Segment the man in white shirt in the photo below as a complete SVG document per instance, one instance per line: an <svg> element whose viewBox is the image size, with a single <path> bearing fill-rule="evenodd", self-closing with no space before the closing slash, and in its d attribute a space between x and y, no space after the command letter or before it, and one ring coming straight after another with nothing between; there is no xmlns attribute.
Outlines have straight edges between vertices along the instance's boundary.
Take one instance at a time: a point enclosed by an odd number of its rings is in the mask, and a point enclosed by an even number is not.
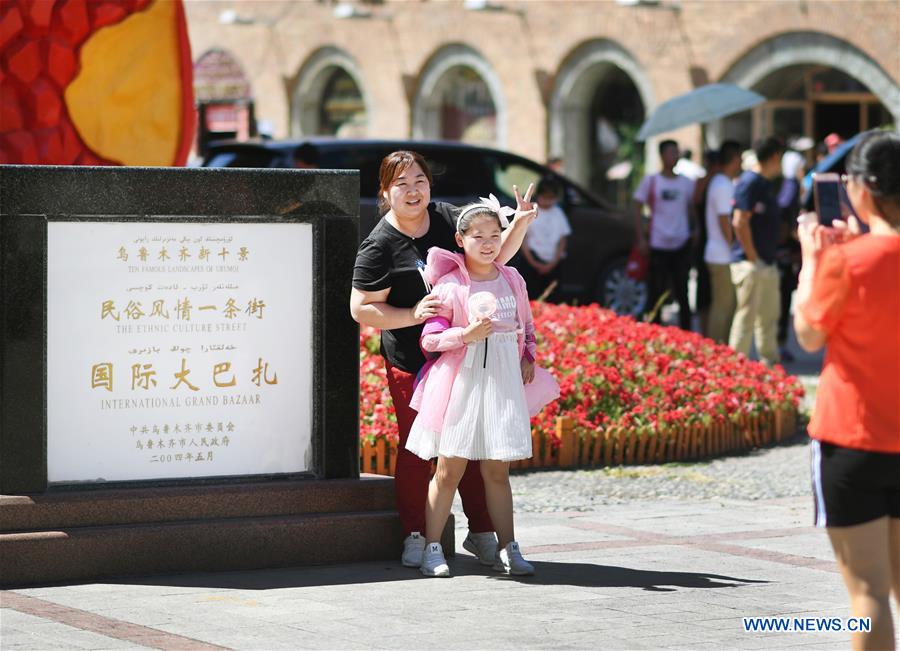
<svg viewBox="0 0 900 651"><path fill-rule="evenodd" d="M712 298L709 312L708 337L717 342L727 344L736 304L735 290L731 278L730 266L732 254L731 247L733 236L731 217L733 209L734 189L733 179L737 178L741 171L741 147L736 141L727 141L722 144L719 154L721 169L710 182L706 198L705 215L708 238L704 253L704 260L709 270Z"/></svg>
<svg viewBox="0 0 900 651"><path fill-rule="evenodd" d="M525 264L517 265L527 284L529 299L535 299L541 297L553 281L558 282L561 276L561 264L565 254L568 237L571 233L571 228L566 216L557 203L560 193L558 183L552 179L541 179L534 195L539 208L539 218L532 223L526 236L521 251Z"/></svg>
<svg viewBox="0 0 900 651"><path fill-rule="evenodd" d="M637 244L643 252L648 253L650 262L649 281L649 300L648 309L652 310L666 289L670 288L679 306L679 326L685 330L691 330L691 313L688 297L688 279L691 262L691 237L694 214L692 202L694 186L693 181L674 172L674 167L679 159L679 146L674 140L665 140L659 144L659 152L663 167L662 173L645 176L633 196L634 218ZM646 204L651 213L649 243L644 233L643 209ZM661 310L657 310L654 321L659 323Z"/></svg>

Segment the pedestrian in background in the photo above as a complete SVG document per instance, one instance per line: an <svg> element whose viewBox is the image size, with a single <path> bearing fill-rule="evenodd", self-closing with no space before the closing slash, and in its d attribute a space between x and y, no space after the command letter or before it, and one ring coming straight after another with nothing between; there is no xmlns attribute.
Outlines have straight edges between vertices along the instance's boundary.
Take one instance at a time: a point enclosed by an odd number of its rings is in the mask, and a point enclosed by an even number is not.
<svg viewBox="0 0 900 651"><path fill-rule="evenodd" d="M729 337L729 345L738 352L749 356L751 341L755 340L757 352L762 362L770 366L780 361L777 343L777 325L780 307L778 270L775 264L780 225L780 218L774 181L781 175L781 158L784 148L779 139L771 137L759 142L754 149L758 171L748 170L741 175L735 188L733 223L735 237L732 248L731 276L736 295L736 307Z"/></svg>
<svg viewBox="0 0 900 651"><path fill-rule="evenodd" d="M741 173L741 147L736 141L725 141L719 151L719 170L709 182L704 210L707 238L704 255L710 281L710 301L707 336L717 342L727 344L736 304L735 290L731 277L731 248L733 240L732 215L734 200L734 180Z"/></svg>
<svg viewBox="0 0 900 651"><path fill-rule="evenodd" d="M851 216L849 228L825 228L813 217L799 228L802 259L794 324L800 346L809 351L827 348L810 427L816 526L825 526L850 597L853 616L871 618L871 632L851 634L854 649L894 649L895 639L890 607L890 592L900 607L900 135L894 132L869 132L856 144L847 162L847 192L857 216L871 228L869 234L859 235L859 223Z"/></svg>
<svg viewBox="0 0 900 651"><path fill-rule="evenodd" d="M540 214L540 219L535 221L528 230L521 252L521 262L516 266L526 281L529 299L534 300L544 295L551 283L558 283L561 277L562 265L565 255L568 238L572 231L568 219L558 204L560 192L559 184L554 179L546 178L540 180L535 191L535 198ZM556 293L555 289L546 299L551 300Z"/></svg>
<svg viewBox="0 0 900 651"><path fill-rule="evenodd" d="M719 154L718 150L707 150L704 154L704 164L705 174L696 180L693 194L694 214L698 216L697 223L697 237L693 240L692 257L692 266L696 271L696 292L694 304L694 308L698 317L700 333L709 337L709 316L712 297L710 276L705 260L705 251L708 240L708 232L706 220L698 217L705 214L705 208L711 180L718 174L720 169Z"/></svg>
<svg viewBox="0 0 900 651"><path fill-rule="evenodd" d="M676 174L674 168L679 159L679 145L673 140L665 140L658 145L663 168L660 173L644 177L633 196L633 211L636 242L641 251L649 257L649 308L654 309L667 288L671 290L679 307L679 326L685 330L691 330L691 312L688 296L688 280L691 263L691 240L693 217L693 198L694 182L686 177ZM644 231L643 206L650 208L649 243ZM656 311L653 322L660 323L661 309Z"/></svg>
<svg viewBox="0 0 900 651"><path fill-rule="evenodd" d="M800 249L797 237L797 220L801 206L801 183L804 173L804 158L799 152L787 150L782 157L782 179L777 198L781 219L779 242L776 257L779 275L780 313L778 323L777 338L781 360L789 362L794 359L787 347L793 293L796 288L800 265Z"/></svg>

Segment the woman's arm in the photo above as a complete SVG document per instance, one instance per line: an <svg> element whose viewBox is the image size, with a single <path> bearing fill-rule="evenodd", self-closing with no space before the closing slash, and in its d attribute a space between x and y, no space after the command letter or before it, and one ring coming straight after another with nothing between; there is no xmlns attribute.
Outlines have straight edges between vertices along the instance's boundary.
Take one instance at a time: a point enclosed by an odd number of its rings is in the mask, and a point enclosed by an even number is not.
<svg viewBox="0 0 900 651"><path fill-rule="evenodd" d="M391 330L418 325L431 317L436 315L441 304L439 299L432 294L428 294L414 306L410 308L401 308L392 306L386 303L391 288L377 291L363 291L352 287L350 298L350 312L354 320L361 324L383 329Z"/></svg>
<svg viewBox="0 0 900 651"><path fill-rule="evenodd" d="M815 264L808 266L805 262L799 277L795 300L795 308L793 318L795 332L799 345L808 352L816 352L825 345L827 336L825 332L809 323L804 315L804 308L811 294L815 275Z"/></svg>
<svg viewBox="0 0 900 651"><path fill-rule="evenodd" d="M802 263L795 300L794 325L798 342L804 350L811 352L818 350L826 344L828 334L826 328L831 328L837 323L849 293L850 282L846 265L839 249L831 249L836 244L859 235L858 223L852 223L849 228L842 222L835 222L831 229L819 225L817 217L812 212L801 217L798 233L802 255Z"/></svg>

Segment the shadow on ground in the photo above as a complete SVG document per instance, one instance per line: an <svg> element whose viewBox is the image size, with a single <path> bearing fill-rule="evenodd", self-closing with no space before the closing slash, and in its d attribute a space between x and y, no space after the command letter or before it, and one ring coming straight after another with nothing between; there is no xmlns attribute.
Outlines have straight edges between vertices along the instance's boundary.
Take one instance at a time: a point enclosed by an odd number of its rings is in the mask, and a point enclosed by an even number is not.
<svg viewBox="0 0 900 651"><path fill-rule="evenodd" d="M531 577L515 577L501 574L479 564L473 558L459 555L449 563L454 577L482 576L485 580L513 581L534 585L564 585L592 588L640 588L648 591L667 592L688 589L732 588L752 584L764 584L768 581L692 572L656 571L597 564L535 561L536 575ZM375 583L417 580L435 580L421 576L417 569L403 567L396 563L389 562L259 570L237 572L158 576L110 582L118 584L246 590L261 590Z"/></svg>

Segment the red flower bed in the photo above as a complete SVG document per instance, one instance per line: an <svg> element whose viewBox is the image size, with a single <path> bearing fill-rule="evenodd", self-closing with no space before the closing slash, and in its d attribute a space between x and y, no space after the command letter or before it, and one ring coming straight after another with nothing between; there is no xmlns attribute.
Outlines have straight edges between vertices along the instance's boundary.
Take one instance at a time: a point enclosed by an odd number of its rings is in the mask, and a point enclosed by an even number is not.
<svg viewBox="0 0 900 651"><path fill-rule="evenodd" d="M538 363L550 370L560 383L561 397L532 420L532 427L552 437L557 417L564 416L574 419L578 433L588 434L614 427L638 431L665 433L698 423L737 421L742 414L764 414L781 409L796 408L804 392L799 382L778 366L770 369L700 335L676 329L638 322L592 305L579 307L532 303L538 339ZM379 348L378 330L363 327L361 335L361 438L371 442L382 437L392 440L397 438L396 423Z"/></svg>

